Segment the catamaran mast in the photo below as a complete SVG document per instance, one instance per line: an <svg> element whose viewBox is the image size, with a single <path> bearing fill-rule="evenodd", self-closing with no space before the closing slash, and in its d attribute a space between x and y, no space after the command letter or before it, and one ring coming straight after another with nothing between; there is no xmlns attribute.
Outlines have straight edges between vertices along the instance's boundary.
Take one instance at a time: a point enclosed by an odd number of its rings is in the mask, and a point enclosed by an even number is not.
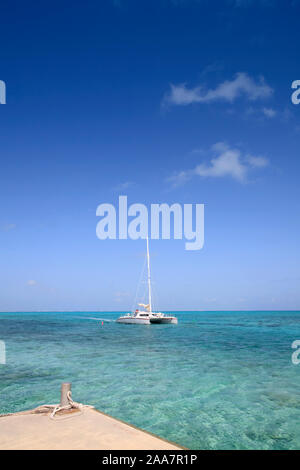
<svg viewBox="0 0 300 470"><path fill-rule="evenodd" d="M149 311L152 312L152 308L151 291L151 285L150 268L150 264L149 247L149 243L148 234L147 237L147 258L148 276L148 286L149 304Z"/></svg>

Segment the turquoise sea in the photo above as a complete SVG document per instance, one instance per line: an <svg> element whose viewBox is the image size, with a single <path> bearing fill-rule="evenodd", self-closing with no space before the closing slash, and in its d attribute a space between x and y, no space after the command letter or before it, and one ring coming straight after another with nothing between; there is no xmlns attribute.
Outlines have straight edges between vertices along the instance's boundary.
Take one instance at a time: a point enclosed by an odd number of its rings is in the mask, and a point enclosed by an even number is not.
<svg viewBox="0 0 300 470"><path fill-rule="evenodd" d="M74 400L93 405L103 411L189 448L198 449L300 449L300 365L293 365L291 359L292 352L291 343L300 337L300 312L178 312L179 325L123 325L115 323L118 313L0 313L0 339L6 342L7 364L0 366L0 413L14 412L35 407L41 403L59 403L60 383L71 380Z"/></svg>

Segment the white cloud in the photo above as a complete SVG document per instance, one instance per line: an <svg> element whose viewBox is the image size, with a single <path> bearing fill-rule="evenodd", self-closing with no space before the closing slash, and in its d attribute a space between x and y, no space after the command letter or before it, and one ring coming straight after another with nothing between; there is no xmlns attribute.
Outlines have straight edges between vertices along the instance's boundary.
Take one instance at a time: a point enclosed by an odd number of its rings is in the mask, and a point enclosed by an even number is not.
<svg viewBox="0 0 300 470"><path fill-rule="evenodd" d="M231 80L227 80L220 84L214 89L206 89L201 85L194 88L189 88L184 84L175 85L171 84L171 90L164 95L163 104L168 105L189 105L193 103L208 103L216 101L223 101L232 103L236 99L243 95L247 97L250 100L255 100L270 97L274 90L268 85L266 83L262 76L257 82L246 73L239 73Z"/></svg>
<svg viewBox="0 0 300 470"><path fill-rule="evenodd" d="M262 110L263 113L266 117L271 118L275 117L277 113L273 108L268 108L264 107Z"/></svg>
<svg viewBox="0 0 300 470"><path fill-rule="evenodd" d="M130 181L125 181L127 182L121 183L117 185L112 189L115 191L122 191L127 189L133 185L134 183Z"/></svg>
<svg viewBox="0 0 300 470"><path fill-rule="evenodd" d="M270 119L274 118L280 114L282 114L278 111L273 108L269 107L262 107L264 108L250 106L246 111L247 115L252 116L259 119L259 120L267 118Z"/></svg>
<svg viewBox="0 0 300 470"><path fill-rule="evenodd" d="M269 163L267 158L259 156L255 156L249 155L246 158L247 162L253 167L260 168L266 167L268 164Z"/></svg>
<svg viewBox="0 0 300 470"><path fill-rule="evenodd" d="M181 171L177 173L176 173L167 179L172 183L173 186L180 186L186 183L192 176L193 170L189 170L185 171Z"/></svg>
<svg viewBox="0 0 300 470"><path fill-rule="evenodd" d="M27 283L28 286L33 286L37 284L37 281L35 280L28 280Z"/></svg>
<svg viewBox="0 0 300 470"><path fill-rule="evenodd" d="M240 158L240 154L239 150L233 149L234 150L228 149L222 152L219 156L211 160L210 164L203 163L197 166L194 170L195 175L206 177L219 177L230 176L235 179L239 181L244 181L246 176L247 169L245 165L241 162Z"/></svg>
<svg viewBox="0 0 300 470"><path fill-rule="evenodd" d="M175 186L181 185L193 177L198 176L207 178L208 177L220 178L223 177L229 177L241 183L246 182L248 175L251 170L265 167L268 165L268 161L265 157L249 155L243 155L239 149L235 148L230 148L225 142L220 142L215 144L210 148L213 155L209 163L201 163L192 169L178 172L167 179Z"/></svg>

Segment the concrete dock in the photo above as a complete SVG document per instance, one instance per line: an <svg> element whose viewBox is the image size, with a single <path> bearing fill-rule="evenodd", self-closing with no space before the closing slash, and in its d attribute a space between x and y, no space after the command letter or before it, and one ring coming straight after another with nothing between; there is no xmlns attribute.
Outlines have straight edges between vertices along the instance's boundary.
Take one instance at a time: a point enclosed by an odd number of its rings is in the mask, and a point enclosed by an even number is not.
<svg viewBox="0 0 300 470"><path fill-rule="evenodd" d="M112 417L95 409L87 408L81 412L77 410L65 412L53 420L49 418L50 413L37 413L29 412L0 416L0 450L6 450L14 449L27 450L106 450L175 450L182 449L181 447Z"/></svg>

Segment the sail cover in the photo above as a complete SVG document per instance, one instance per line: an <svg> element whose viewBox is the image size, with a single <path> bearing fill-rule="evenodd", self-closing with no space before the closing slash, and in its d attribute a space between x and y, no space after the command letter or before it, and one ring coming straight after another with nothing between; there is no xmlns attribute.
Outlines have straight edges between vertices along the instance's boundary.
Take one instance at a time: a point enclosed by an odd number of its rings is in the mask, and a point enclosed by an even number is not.
<svg viewBox="0 0 300 470"><path fill-rule="evenodd" d="M149 312L150 310L150 304L146 304L140 303L138 305L144 308Z"/></svg>

